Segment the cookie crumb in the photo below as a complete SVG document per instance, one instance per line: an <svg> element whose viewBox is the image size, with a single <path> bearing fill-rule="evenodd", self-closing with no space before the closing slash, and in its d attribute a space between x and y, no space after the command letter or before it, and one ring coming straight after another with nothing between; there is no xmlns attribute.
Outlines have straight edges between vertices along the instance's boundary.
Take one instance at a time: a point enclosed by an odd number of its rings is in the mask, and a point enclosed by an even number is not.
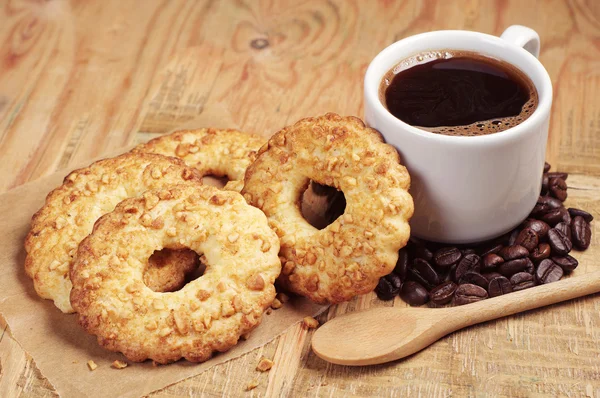
<svg viewBox="0 0 600 398"><path fill-rule="evenodd" d="M311 329L317 328L319 326L319 322L314 318L309 316L303 318L303 323L306 328Z"/></svg>
<svg viewBox="0 0 600 398"><path fill-rule="evenodd" d="M274 310L270 307L265 311L266 315L271 315L273 311Z"/></svg>
<svg viewBox="0 0 600 398"><path fill-rule="evenodd" d="M283 304L282 303L279 299L275 298L272 304L271 303L271 308L276 309L277 309L281 308Z"/></svg>
<svg viewBox="0 0 600 398"><path fill-rule="evenodd" d="M257 364L256 370L263 372L269 371L275 363L273 361L263 356L259 361L258 366Z"/></svg>
<svg viewBox="0 0 600 398"><path fill-rule="evenodd" d="M90 371L94 371L98 366L93 360L88 360L87 363L87 365Z"/></svg>
<svg viewBox="0 0 600 398"><path fill-rule="evenodd" d="M277 299L283 304L289 301L289 297L287 294L280 292L281 293L277 293L276 298Z"/></svg>
<svg viewBox="0 0 600 398"><path fill-rule="evenodd" d="M122 369L127 367L128 365L128 363L120 360L115 360L112 364L111 366L116 369Z"/></svg>
<svg viewBox="0 0 600 398"><path fill-rule="evenodd" d="M252 390L258 386L259 385L258 380L254 379L256 380L252 380L246 387L246 391L248 391Z"/></svg>

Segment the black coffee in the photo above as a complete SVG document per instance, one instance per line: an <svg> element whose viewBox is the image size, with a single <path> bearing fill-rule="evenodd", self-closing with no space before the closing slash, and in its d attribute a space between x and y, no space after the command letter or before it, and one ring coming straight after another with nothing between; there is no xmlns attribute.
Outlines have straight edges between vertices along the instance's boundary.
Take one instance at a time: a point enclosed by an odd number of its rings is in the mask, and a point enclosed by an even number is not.
<svg viewBox="0 0 600 398"><path fill-rule="evenodd" d="M447 50L419 54L403 61L387 73L382 80L379 93L381 101L394 116L409 124L434 133L471 136L495 133L516 126L528 118L536 109L538 102L538 94L531 80L521 71L508 63L472 52Z"/></svg>

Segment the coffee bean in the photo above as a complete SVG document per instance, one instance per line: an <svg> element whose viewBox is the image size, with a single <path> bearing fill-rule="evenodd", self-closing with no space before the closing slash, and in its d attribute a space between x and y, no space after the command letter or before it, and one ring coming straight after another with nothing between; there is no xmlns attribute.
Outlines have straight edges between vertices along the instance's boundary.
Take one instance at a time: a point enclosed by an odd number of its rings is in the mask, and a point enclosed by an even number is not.
<svg viewBox="0 0 600 398"><path fill-rule="evenodd" d="M542 184L540 192L540 195L546 195L548 194L549 184L549 179L547 174L544 174L542 178Z"/></svg>
<svg viewBox="0 0 600 398"><path fill-rule="evenodd" d="M519 258L527 257L529 255L529 251L522 246L518 245L512 245L503 248L498 254L506 261L513 260Z"/></svg>
<svg viewBox="0 0 600 398"><path fill-rule="evenodd" d="M578 261L573 257L569 255L565 255L565 256L558 257L554 256L552 257L552 261L553 261L562 268L565 273L569 273L573 271L578 265Z"/></svg>
<svg viewBox="0 0 600 398"><path fill-rule="evenodd" d="M474 249L472 248L463 248L461 251L464 257L465 256L470 254L474 254L476 253Z"/></svg>
<svg viewBox="0 0 600 398"><path fill-rule="evenodd" d="M470 271L474 271L478 272L480 269L480 257L475 254L470 253L464 256L459 262L455 271L454 281L459 281L463 275Z"/></svg>
<svg viewBox="0 0 600 398"><path fill-rule="evenodd" d="M385 301L393 299L399 293L401 286L401 281L399 276L392 273L392 274L382 277L379 281L375 291L378 298Z"/></svg>
<svg viewBox="0 0 600 398"><path fill-rule="evenodd" d="M454 303L457 305L462 305L471 303L483 300L488 298L488 294L486 290L479 286L471 284L464 284L457 287L455 292L454 299Z"/></svg>
<svg viewBox="0 0 600 398"><path fill-rule="evenodd" d="M427 261L421 258L416 258L413 263L413 266L409 270L409 274L412 279L418 282L427 288L431 289L436 286L440 283L438 274Z"/></svg>
<svg viewBox="0 0 600 398"><path fill-rule="evenodd" d="M544 173L549 173L547 172L551 169L551 165L549 163L545 162L544 165Z"/></svg>
<svg viewBox="0 0 600 398"><path fill-rule="evenodd" d="M573 220L571 224L571 229L573 242L578 249L583 250L587 249L589 247L591 240L591 229L589 224L585 220L582 216L576 216Z"/></svg>
<svg viewBox="0 0 600 398"><path fill-rule="evenodd" d="M462 254L458 248L454 247L443 247L435 252L434 257L434 261L436 265L442 268L446 268L458 262L461 258Z"/></svg>
<svg viewBox="0 0 600 398"><path fill-rule="evenodd" d="M545 284L555 282L561 279L563 275L563 269L558 265L549 259L546 259L541 261L535 273L536 280L540 284Z"/></svg>
<svg viewBox="0 0 600 398"><path fill-rule="evenodd" d="M498 268L498 272L504 276L508 277L520 272L524 272L533 273L534 269L533 264L529 258L525 257L526 258L520 258L508 261L502 264Z"/></svg>
<svg viewBox="0 0 600 398"><path fill-rule="evenodd" d="M511 233L508 240L508 246L512 246L515 245L516 240L520 232L518 229L516 229L511 232Z"/></svg>
<svg viewBox="0 0 600 398"><path fill-rule="evenodd" d="M552 209L549 205L545 203L540 203L539 200L531 211L530 216L531 217L538 218L540 217L547 212Z"/></svg>
<svg viewBox="0 0 600 398"><path fill-rule="evenodd" d="M538 235L534 230L529 228L524 228L526 229L521 230L515 242L515 244L525 247L529 251L533 250L538 245L539 241Z"/></svg>
<svg viewBox="0 0 600 398"><path fill-rule="evenodd" d="M429 301L429 294L423 286L417 282L413 281L408 281L403 284L400 293L400 298L408 304L412 306L419 306L424 304Z"/></svg>
<svg viewBox="0 0 600 398"><path fill-rule="evenodd" d="M564 172L549 172L547 173L546 173L550 179L557 178L559 178L565 181L568 179L568 173Z"/></svg>
<svg viewBox="0 0 600 398"><path fill-rule="evenodd" d="M481 252L480 257L484 258L483 257L489 254L496 254L505 246L500 243L497 243L490 246L486 246Z"/></svg>
<svg viewBox="0 0 600 398"><path fill-rule="evenodd" d="M572 241L572 235L571 228L570 224L568 224L564 222L560 222L554 226L554 228L561 231L568 239Z"/></svg>
<svg viewBox="0 0 600 398"><path fill-rule="evenodd" d="M457 264L453 264L448 270L448 271L444 273L444 276L443 281L445 282L450 281L454 281L455 273L457 266Z"/></svg>
<svg viewBox="0 0 600 398"><path fill-rule="evenodd" d="M548 233L548 239L553 253L557 255L565 255L570 252L572 248L572 244L570 240L560 231L554 228L551 228Z"/></svg>
<svg viewBox="0 0 600 398"><path fill-rule="evenodd" d="M425 260L429 262L430 261L432 260L433 256L432 252L424 245L417 245L415 249L414 255L416 258L420 258Z"/></svg>
<svg viewBox="0 0 600 398"><path fill-rule="evenodd" d="M480 286L485 289L488 285L488 280L483 276L480 273L472 271L470 271L465 273L462 277L459 282L459 284L471 284Z"/></svg>
<svg viewBox="0 0 600 398"><path fill-rule="evenodd" d="M566 183L564 179L559 177L553 178L551 176L548 172L549 180L549 190L552 195L556 198L563 202L567 199L567 187Z"/></svg>
<svg viewBox="0 0 600 398"><path fill-rule="evenodd" d="M513 289L513 291L518 291L533 287L535 286L534 276L532 274L524 272L520 272L512 276L510 279Z"/></svg>
<svg viewBox="0 0 600 398"><path fill-rule="evenodd" d="M535 270L535 266L531 259L527 257L526 260L527 263L525 267L525 271L523 272L527 272L533 274Z"/></svg>
<svg viewBox="0 0 600 398"><path fill-rule="evenodd" d="M563 202L551 196L540 196L538 199L537 203L542 203L548 205L551 209L555 209L563 207Z"/></svg>
<svg viewBox="0 0 600 398"><path fill-rule="evenodd" d="M394 269L394 273L395 273L400 277L402 281L406 280L409 260L408 256L408 252L406 248L402 248L398 253L398 259L396 265Z"/></svg>
<svg viewBox="0 0 600 398"><path fill-rule="evenodd" d="M490 253L483 257L482 262L482 270L489 270L495 268L504 262L504 259L500 256L498 254Z"/></svg>
<svg viewBox="0 0 600 398"><path fill-rule="evenodd" d="M488 286L489 297L495 297L512 292L513 290L512 285L509 279L503 276L499 276L490 280Z"/></svg>
<svg viewBox="0 0 600 398"><path fill-rule="evenodd" d="M488 282L497 277L503 276L500 273L496 272L490 272L482 274L488 281Z"/></svg>
<svg viewBox="0 0 600 398"><path fill-rule="evenodd" d="M540 240L545 240L546 238L547 232L549 231L550 227L548 224L543 221L534 219L530 219L524 223L524 228L529 228L536 232L537 235Z"/></svg>
<svg viewBox="0 0 600 398"><path fill-rule="evenodd" d="M568 211L573 218L577 216L579 216L583 217L586 222L590 223L594 219L593 215L583 210L575 208L569 208Z"/></svg>
<svg viewBox="0 0 600 398"><path fill-rule="evenodd" d="M563 208L563 217L562 222L566 223L567 225L571 225L572 219L572 217L566 208Z"/></svg>
<svg viewBox="0 0 600 398"><path fill-rule="evenodd" d="M447 281L438 286L431 290L430 294L430 298L433 303L439 305L443 305L449 303L452 299L457 288L457 284L451 281Z"/></svg>
<svg viewBox="0 0 600 398"><path fill-rule="evenodd" d="M541 220L547 223L551 226L554 226L558 223L565 220L568 217L570 217L567 210L564 207L550 210L541 216Z"/></svg>
<svg viewBox="0 0 600 398"><path fill-rule="evenodd" d="M532 251L531 251L530 255L530 259L535 262L538 262L545 259L550 257L551 252L551 248L549 244L545 243L541 243L541 244Z"/></svg>

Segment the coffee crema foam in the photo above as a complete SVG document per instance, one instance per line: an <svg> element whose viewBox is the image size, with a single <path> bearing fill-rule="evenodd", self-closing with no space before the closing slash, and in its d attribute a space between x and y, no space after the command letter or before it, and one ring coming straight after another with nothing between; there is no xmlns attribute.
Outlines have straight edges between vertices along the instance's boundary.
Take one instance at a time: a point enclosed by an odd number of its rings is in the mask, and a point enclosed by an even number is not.
<svg viewBox="0 0 600 398"><path fill-rule="evenodd" d="M417 128L434 133L453 136L474 136L485 135L503 131L519 125L533 114L539 102L537 90L528 76L518 68L504 61L474 52L454 50L440 50L419 53L400 62L383 76L379 89L379 97L381 102L397 118ZM478 71L477 68L469 69L468 62L477 63L489 67L489 71L484 71L483 73L517 83L527 94L528 98L517 115L511 116L496 117L483 120L478 120L472 123L448 126L423 126L411 123L394 114L386 102L386 91L398 74L414 67L442 60L454 59L465 60L467 71ZM433 84L416 91L427 98L437 94L437 92L427 92ZM467 98L463 95L460 99L464 101L471 101L471 106L476 107L475 101L477 97ZM494 74L495 70L503 72L504 76ZM478 105L484 109L488 104L483 103ZM420 99L415 93L415 103ZM414 90L420 89L417 86Z"/></svg>
<svg viewBox="0 0 600 398"><path fill-rule="evenodd" d="M531 116L531 115L535 110L535 103L531 98L523 107L522 111L518 116L501 118L492 120L487 120L463 126L445 126L432 128L428 127L414 126L420 129L439 134L455 136L474 136L485 135L507 130L520 124Z"/></svg>

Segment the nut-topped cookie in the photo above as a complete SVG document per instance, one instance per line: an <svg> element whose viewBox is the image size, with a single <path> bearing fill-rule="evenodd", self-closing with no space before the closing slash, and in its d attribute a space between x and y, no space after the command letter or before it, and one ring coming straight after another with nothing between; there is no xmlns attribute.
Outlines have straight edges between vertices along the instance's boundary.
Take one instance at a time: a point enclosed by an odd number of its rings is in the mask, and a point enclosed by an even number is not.
<svg viewBox="0 0 600 398"><path fill-rule="evenodd" d="M399 156L395 148L385 143L377 131L366 127L360 119L330 113L320 117L303 119L277 133L261 149L255 162L248 168L242 193L248 202L260 208L267 215L270 224L280 237L281 245L280 255L283 267L279 281L290 290L319 303L338 303L374 289L380 277L392 272L398 257L398 250L406 244L410 232L408 222L413 212L413 201L408 192L410 178L406 168L399 163ZM311 180L343 191L347 202L344 214L322 230L315 229L302 217L299 199Z"/></svg>

